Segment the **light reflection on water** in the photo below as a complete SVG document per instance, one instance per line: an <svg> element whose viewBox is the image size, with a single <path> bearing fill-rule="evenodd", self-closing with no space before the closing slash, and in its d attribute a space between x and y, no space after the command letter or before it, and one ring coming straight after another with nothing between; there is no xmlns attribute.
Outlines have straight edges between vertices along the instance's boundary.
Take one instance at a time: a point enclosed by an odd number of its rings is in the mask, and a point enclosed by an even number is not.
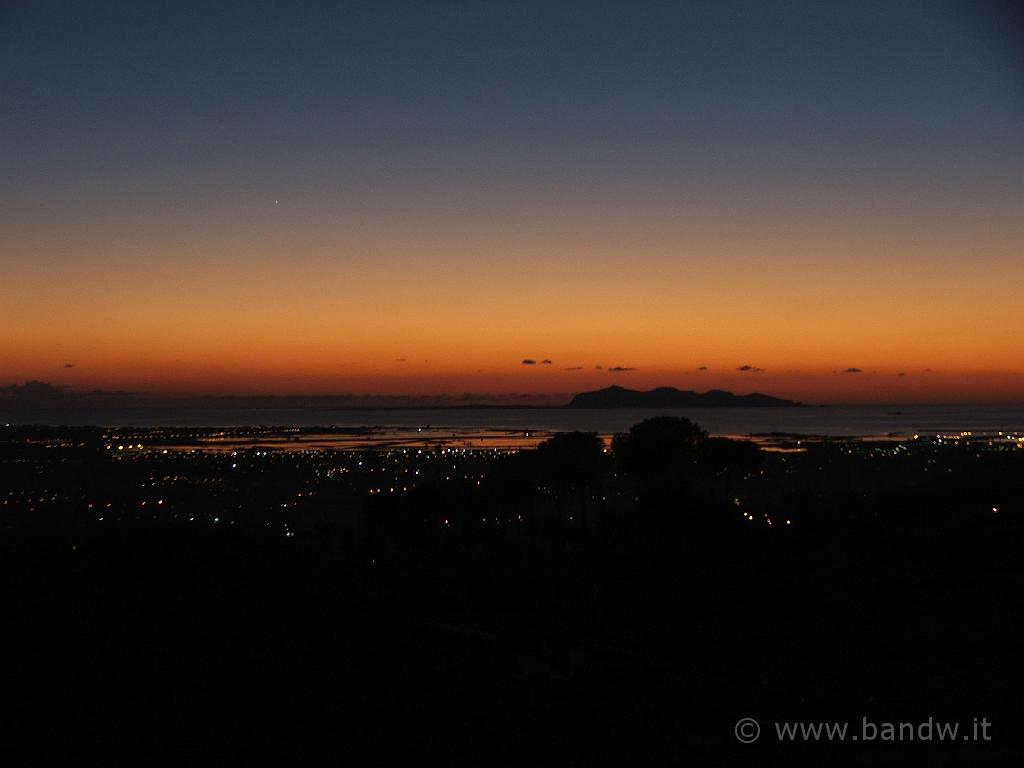
<svg viewBox="0 0 1024 768"><path fill-rule="evenodd" d="M269 450L290 452L309 451L384 451L408 449L489 450L507 452L532 448L557 433L544 431L529 432L529 437L522 433L489 431L471 432L454 432L447 430L440 434L404 435L386 431L357 436L309 433L297 438L281 436L269 429L265 435L257 437L249 436L211 438L198 438L188 441L162 442L153 447L175 452L197 450L214 453L223 453L253 450ZM789 437L732 435L727 437L739 439L752 439L766 450L796 452L806 450L800 445L818 441L823 438L796 440ZM614 434L599 434L606 446L610 446ZM864 438L891 441L898 438Z"/></svg>
<svg viewBox="0 0 1024 768"><path fill-rule="evenodd" d="M1024 405L949 405L901 406L872 405L786 408L622 409L497 409L378 411L301 412L288 414L289 421L250 421L240 423L294 423L299 426L331 425L341 427L371 426L397 428L447 428L453 430L478 430L482 429L548 432L577 430L609 434L623 432L644 419L659 415L682 416L690 419L713 435L740 436L776 433L846 437L908 436L916 433L925 435L964 431L987 432L1024 430Z"/></svg>
<svg viewBox="0 0 1024 768"><path fill-rule="evenodd" d="M269 427L262 435L226 435L214 437L198 437L189 441L161 443L159 447L171 450L187 450L199 448L205 451L218 452L258 449L293 451L308 450L387 450L409 448L431 448L509 451L533 447L555 433L546 431L495 430L491 429L375 428L357 434L345 433L283 433Z"/></svg>
<svg viewBox="0 0 1024 768"><path fill-rule="evenodd" d="M485 409L331 410L303 409L137 409L24 412L3 418L20 423L183 428L192 427L225 427L226 435L193 435L172 446L170 434L162 447L232 450L261 447L294 450L351 450L371 448L439 447L508 450L529 447L557 432L575 430L590 431L606 436L626 431L635 423L657 415L684 416L716 436L754 437L767 445L785 443L797 447L786 436L825 436L850 439L906 439L915 434L925 436L962 431L1024 433L1024 405L859 405L791 408L620 409L597 410L554 408ZM269 426L255 434L231 434L231 428Z"/></svg>

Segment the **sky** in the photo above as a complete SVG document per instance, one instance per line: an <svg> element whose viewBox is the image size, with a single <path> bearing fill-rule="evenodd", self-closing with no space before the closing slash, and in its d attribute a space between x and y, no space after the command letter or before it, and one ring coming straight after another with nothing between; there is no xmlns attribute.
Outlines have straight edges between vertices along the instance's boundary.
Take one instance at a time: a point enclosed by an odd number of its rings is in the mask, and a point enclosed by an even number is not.
<svg viewBox="0 0 1024 768"><path fill-rule="evenodd" d="M62 386L183 394L306 394L569 393L612 385L763 392L813 402L1024 402L1024 24L1009 2L487 2L65 2L0 0L0 386L37 379Z"/></svg>

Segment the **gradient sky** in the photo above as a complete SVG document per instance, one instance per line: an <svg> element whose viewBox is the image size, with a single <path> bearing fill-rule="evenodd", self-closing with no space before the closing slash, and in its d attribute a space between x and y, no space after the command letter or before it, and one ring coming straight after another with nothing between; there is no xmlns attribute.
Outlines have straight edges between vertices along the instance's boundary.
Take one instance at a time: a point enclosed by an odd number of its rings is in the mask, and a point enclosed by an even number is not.
<svg viewBox="0 0 1024 768"><path fill-rule="evenodd" d="M571 392L612 384L767 392L812 401L1024 401L1024 31L1011 3L961 2L382 2L0 2L0 385L38 378L56 384L169 393L310 393Z"/></svg>

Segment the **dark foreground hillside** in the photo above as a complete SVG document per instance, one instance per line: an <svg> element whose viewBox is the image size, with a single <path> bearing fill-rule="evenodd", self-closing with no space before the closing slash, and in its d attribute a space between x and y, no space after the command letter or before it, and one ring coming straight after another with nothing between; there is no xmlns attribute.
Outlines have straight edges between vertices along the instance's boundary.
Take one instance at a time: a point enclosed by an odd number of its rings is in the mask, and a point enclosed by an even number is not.
<svg viewBox="0 0 1024 768"><path fill-rule="evenodd" d="M1021 454L919 451L915 458L835 447L817 453L737 459L741 478L727 481L728 462L713 463L708 452L681 455L688 472L645 476L635 462L642 450L619 443L613 464L594 468L548 451L546 469L521 458L491 462L476 482L423 484L403 495L366 495L355 532L323 518L287 537L270 525L197 525L147 515L48 524L9 516L3 542L4 694L12 708L4 727L9 764L41 764L55 753L74 760L232 764L261 759L355 761L363 756L553 764L713 764L1010 765L1020 753L1022 659L1017 625L1021 606ZM863 717L875 722L960 721L964 734L976 717L991 721L990 740L778 743L773 721L849 721L859 734ZM733 727L743 716L761 721L759 742L740 744ZM189 504L223 505L223 497L196 495ZM166 460L140 457L135 471Z"/></svg>

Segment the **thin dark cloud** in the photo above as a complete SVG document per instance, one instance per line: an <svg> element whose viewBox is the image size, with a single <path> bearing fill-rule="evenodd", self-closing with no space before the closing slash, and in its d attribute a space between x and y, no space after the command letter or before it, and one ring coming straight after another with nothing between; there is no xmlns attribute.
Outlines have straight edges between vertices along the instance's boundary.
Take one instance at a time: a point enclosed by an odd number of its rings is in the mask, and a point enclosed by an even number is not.
<svg viewBox="0 0 1024 768"><path fill-rule="evenodd" d="M631 367L616 366L608 369L609 372L624 372L635 371L637 368Z"/></svg>
<svg viewBox="0 0 1024 768"><path fill-rule="evenodd" d="M596 365L595 368L597 370L603 370L603 366L599 365Z"/></svg>
<svg viewBox="0 0 1024 768"><path fill-rule="evenodd" d="M536 361L532 359L523 359L521 362L522 365L535 365Z"/></svg>
<svg viewBox="0 0 1024 768"><path fill-rule="evenodd" d="M407 362L407 358L402 357L400 358L395 358L395 362L402 363L403 363Z"/></svg>
<svg viewBox="0 0 1024 768"><path fill-rule="evenodd" d="M742 372L761 372L765 369L759 367L748 365L750 364L745 364L740 366L735 370Z"/></svg>
<svg viewBox="0 0 1024 768"><path fill-rule="evenodd" d="M541 365L550 365L552 364L552 360L548 359L545 359L540 362Z"/></svg>
<svg viewBox="0 0 1024 768"><path fill-rule="evenodd" d="M583 366L572 366L574 367L569 367L562 370L569 371L574 371L583 370Z"/></svg>
<svg viewBox="0 0 1024 768"><path fill-rule="evenodd" d="M33 379L21 385L15 384L0 388L0 407L10 406L43 407L58 407L101 404L106 405L124 404L132 401L136 393L123 391L89 390L76 390L67 385L57 385Z"/></svg>
<svg viewBox="0 0 1024 768"><path fill-rule="evenodd" d="M842 372L847 373L861 373L862 369L854 367L851 367L846 369Z"/></svg>
<svg viewBox="0 0 1024 768"><path fill-rule="evenodd" d="M905 372L901 372L896 375L899 377L905 377L906 375L906 373Z"/></svg>
<svg viewBox="0 0 1024 768"><path fill-rule="evenodd" d="M72 363L64 363L63 368L67 369L71 369L75 367L76 366Z"/></svg>
<svg viewBox="0 0 1024 768"><path fill-rule="evenodd" d="M701 366L696 370L701 371L706 371L708 370L708 366Z"/></svg>

